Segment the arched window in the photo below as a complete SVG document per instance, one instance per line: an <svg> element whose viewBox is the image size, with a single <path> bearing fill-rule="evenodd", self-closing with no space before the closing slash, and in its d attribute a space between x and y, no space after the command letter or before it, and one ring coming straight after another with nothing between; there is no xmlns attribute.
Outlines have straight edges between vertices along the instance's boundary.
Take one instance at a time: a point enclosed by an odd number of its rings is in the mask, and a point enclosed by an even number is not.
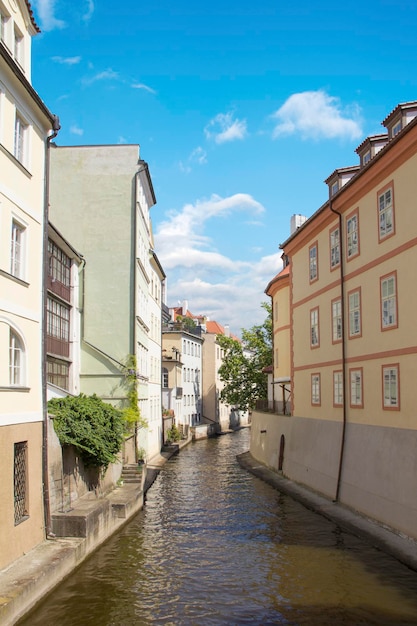
<svg viewBox="0 0 417 626"><path fill-rule="evenodd" d="M11 329L10 328L9 350L9 382L11 386L23 386L25 373L24 369L24 359L25 355L23 342L16 332Z"/></svg>

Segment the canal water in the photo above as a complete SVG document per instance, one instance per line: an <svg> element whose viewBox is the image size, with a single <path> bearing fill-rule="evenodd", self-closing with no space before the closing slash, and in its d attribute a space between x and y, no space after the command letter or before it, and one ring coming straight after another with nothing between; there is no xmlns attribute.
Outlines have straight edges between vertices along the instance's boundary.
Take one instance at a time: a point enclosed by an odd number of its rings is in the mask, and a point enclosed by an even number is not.
<svg viewBox="0 0 417 626"><path fill-rule="evenodd" d="M236 461L236 455L249 449L249 428L217 438L191 444L166 464L148 493L144 509L120 532L95 553L72 575L50 594L41 606L20 624L27 626L145 626L149 625L196 626L230 626L309 625L332 626L389 625L417 625L417 574L393 559L270 487L241 468Z"/></svg>

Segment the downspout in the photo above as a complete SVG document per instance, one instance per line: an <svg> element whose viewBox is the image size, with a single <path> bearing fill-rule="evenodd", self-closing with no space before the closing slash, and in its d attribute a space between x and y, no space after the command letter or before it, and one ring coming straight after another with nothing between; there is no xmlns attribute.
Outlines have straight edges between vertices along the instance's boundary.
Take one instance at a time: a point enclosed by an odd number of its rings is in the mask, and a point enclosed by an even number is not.
<svg viewBox="0 0 417 626"><path fill-rule="evenodd" d="M343 415L341 439L340 445L339 462L336 492L333 502L338 502L340 496L341 480L343 465L346 434L347 417L346 388L346 347L345 324L345 315L344 278L343 261L344 257L342 229L342 215L337 210L333 208L331 196L329 199L329 209L338 216L339 226L339 239L340 261L341 304L341 320L342 342L342 379L343 401Z"/></svg>
<svg viewBox="0 0 417 626"><path fill-rule="evenodd" d="M42 396L43 418L42 422L43 426L42 431L42 470L43 486L44 518L46 538L53 537L51 526L49 483L48 452L48 421L47 398L47 350L46 339L47 317L47 283L49 267L48 260L48 239L49 205L50 153L50 146L51 142L57 135L60 129L59 119L55 114L52 118L52 134L47 137L45 147L44 201L43 222L43 261L42 284L42 345L41 349L42 371Z"/></svg>

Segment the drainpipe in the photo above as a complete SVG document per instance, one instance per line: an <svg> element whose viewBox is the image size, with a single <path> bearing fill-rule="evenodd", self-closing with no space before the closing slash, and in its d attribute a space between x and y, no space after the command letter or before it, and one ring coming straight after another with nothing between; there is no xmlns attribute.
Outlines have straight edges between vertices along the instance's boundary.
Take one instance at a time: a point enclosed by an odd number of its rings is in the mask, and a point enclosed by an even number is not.
<svg viewBox="0 0 417 626"><path fill-rule="evenodd" d="M42 405L43 409L42 450L42 469L45 531L46 538L54 536L51 529L48 456L48 421L47 398L47 350L46 339L47 317L47 295L48 261L48 234L49 212L49 185L50 163L50 146L51 142L57 135L60 128L59 118L53 114L52 119L52 134L47 137L45 147L44 201L43 224L43 246L42 305L42 351L41 355L42 365Z"/></svg>
<svg viewBox="0 0 417 626"><path fill-rule="evenodd" d="M339 226L339 239L340 261L341 304L341 319L342 341L342 379L343 401L343 415L341 439L340 445L339 462L336 492L333 502L338 502L340 496L341 480L343 465L346 434L347 417L346 388L346 347L345 324L345 299L344 294L345 290L344 285L344 276L343 261L344 257L342 229L342 215L337 210L333 208L331 196L329 198L329 209L338 216Z"/></svg>

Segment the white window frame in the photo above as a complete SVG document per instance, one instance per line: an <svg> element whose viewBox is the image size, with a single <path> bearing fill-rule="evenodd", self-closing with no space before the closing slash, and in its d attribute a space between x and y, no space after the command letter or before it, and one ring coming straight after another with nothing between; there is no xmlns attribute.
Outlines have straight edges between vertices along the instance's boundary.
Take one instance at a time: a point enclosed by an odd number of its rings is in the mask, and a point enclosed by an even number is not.
<svg viewBox="0 0 417 626"><path fill-rule="evenodd" d="M361 289L357 289L348 293L348 297L349 313L349 337L353 338L361 336Z"/></svg>
<svg viewBox="0 0 417 626"><path fill-rule="evenodd" d="M395 272L380 279L381 307L381 324L382 330L384 330L398 327L397 312L397 283L396 274Z"/></svg>
<svg viewBox="0 0 417 626"><path fill-rule="evenodd" d="M339 299L333 300L331 304L332 310L332 342L335 343L342 341L342 305L340 297Z"/></svg>
<svg viewBox="0 0 417 626"><path fill-rule="evenodd" d="M16 159L25 167L27 168L29 148L29 125L24 116L16 109L15 116L14 145L14 151L13 153Z"/></svg>
<svg viewBox="0 0 417 626"><path fill-rule="evenodd" d="M317 406L321 405L321 382L319 373L314 373L316 374L311 374L311 404Z"/></svg>
<svg viewBox="0 0 417 626"><path fill-rule="evenodd" d="M16 24L14 24L13 39L13 55L15 60L23 70L24 64L24 36Z"/></svg>
<svg viewBox="0 0 417 626"><path fill-rule="evenodd" d="M319 308L317 307L310 310L310 346L313 348L319 347L320 343L319 330Z"/></svg>
<svg viewBox="0 0 417 626"><path fill-rule="evenodd" d="M399 389L399 364L394 364L392 365L386 365L382 366L383 403L383 409L392 409L399 410L400 406Z"/></svg>
<svg viewBox="0 0 417 626"><path fill-rule="evenodd" d="M25 350L24 343L20 335L10 326L9 333L9 385L12 387L20 387L24 386L25 382L26 367L25 366Z"/></svg>
<svg viewBox="0 0 417 626"><path fill-rule="evenodd" d="M402 128L402 121L401 119L395 123L392 128L392 138L393 138L401 132Z"/></svg>
<svg viewBox="0 0 417 626"><path fill-rule="evenodd" d="M369 150L363 154L362 164L365 165L371 160L371 150Z"/></svg>
<svg viewBox="0 0 417 626"><path fill-rule="evenodd" d="M378 194L378 218L379 238L380 242L394 233L394 213L393 190L392 184L390 186Z"/></svg>
<svg viewBox="0 0 417 626"><path fill-rule="evenodd" d="M339 406L343 405L343 370L338 370L333 372L333 402L334 406Z"/></svg>
<svg viewBox="0 0 417 626"><path fill-rule="evenodd" d="M348 217L347 216L346 223L346 232L347 252L347 256L348 260L358 255L359 253L359 215L357 211L356 211Z"/></svg>
<svg viewBox="0 0 417 626"><path fill-rule="evenodd" d="M10 274L17 278L23 280L25 275L26 239L27 230L26 226L13 217L11 228L11 238L10 242L11 246L10 261Z"/></svg>
<svg viewBox="0 0 417 626"><path fill-rule="evenodd" d="M356 408L363 408L363 372L362 368L355 368L350 370L349 369L350 391L350 406Z"/></svg>
<svg viewBox="0 0 417 626"><path fill-rule="evenodd" d="M340 231L339 227L335 227L330 233L330 264L332 270L340 265Z"/></svg>
<svg viewBox="0 0 417 626"><path fill-rule="evenodd" d="M318 246L317 241L309 247L309 279L310 283L318 280Z"/></svg>
<svg viewBox="0 0 417 626"><path fill-rule="evenodd" d="M10 50L10 28L11 20L10 16L6 11L2 4L0 2L0 41Z"/></svg>

